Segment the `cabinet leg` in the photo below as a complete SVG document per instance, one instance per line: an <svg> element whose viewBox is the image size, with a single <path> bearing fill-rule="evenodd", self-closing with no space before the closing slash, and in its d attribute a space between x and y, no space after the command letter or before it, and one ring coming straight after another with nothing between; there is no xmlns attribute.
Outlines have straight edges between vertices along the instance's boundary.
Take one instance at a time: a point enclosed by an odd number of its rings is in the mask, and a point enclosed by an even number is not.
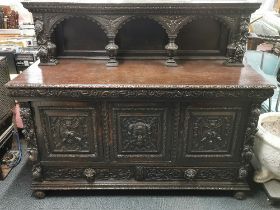
<svg viewBox="0 0 280 210"><path fill-rule="evenodd" d="M38 190L34 191L33 192L33 196L38 199L44 199L46 195L44 191Z"/></svg>
<svg viewBox="0 0 280 210"><path fill-rule="evenodd" d="M234 198L238 200L242 200L246 199L246 193L242 191L239 191L234 193Z"/></svg>

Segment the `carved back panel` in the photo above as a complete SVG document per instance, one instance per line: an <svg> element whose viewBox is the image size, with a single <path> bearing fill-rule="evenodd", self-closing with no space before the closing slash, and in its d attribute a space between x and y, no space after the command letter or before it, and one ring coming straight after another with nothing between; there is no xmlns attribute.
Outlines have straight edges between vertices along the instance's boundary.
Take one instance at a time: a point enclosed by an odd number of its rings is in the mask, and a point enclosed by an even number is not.
<svg viewBox="0 0 280 210"><path fill-rule="evenodd" d="M32 2L23 4L33 13L37 38L39 41L39 56L42 63L49 64L57 63L55 52L56 45L51 41L52 34L57 25L70 17L83 17L98 23L104 30L108 39L105 49L108 60L107 66L118 66L117 58L129 56L137 56L137 58L166 58L166 66L178 66L174 58L184 58L187 56L207 56L226 59L226 64L230 65L241 64L246 47L246 42L248 35L249 15L258 8L259 4L255 3L238 4L234 3L205 3L189 3L143 4L139 3L123 4L95 4L49 3ZM162 27L152 27L147 19L145 27L132 19L139 18L139 17L153 19L156 23ZM86 51L83 47L85 43L80 40L73 40L70 42L79 43L80 53L76 52L76 56L85 56ZM191 32L184 30L186 35L181 35L177 41L176 38L181 29L194 21L196 26L190 26ZM104 51L90 54L93 58L104 58ZM134 34L123 29L122 27L134 28ZM94 29L89 27L85 30L94 33ZM63 39L64 35L60 33L58 39ZM219 24L223 23L227 30ZM197 20L202 18L208 21ZM126 38L129 42L124 44ZM60 48L58 52L63 52ZM143 47L138 49L139 45ZM95 41L100 42L97 38ZM177 54L178 47L180 50ZM92 43L91 39L88 43ZM143 43L144 40L148 41Z"/></svg>
<svg viewBox="0 0 280 210"><path fill-rule="evenodd" d="M57 57L64 56L91 56L95 57L102 56L106 56L105 47L107 44L108 40L106 35L102 29L97 23L87 19L80 17L75 17L64 20L55 28L53 35L53 39L57 46Z"/></svg>

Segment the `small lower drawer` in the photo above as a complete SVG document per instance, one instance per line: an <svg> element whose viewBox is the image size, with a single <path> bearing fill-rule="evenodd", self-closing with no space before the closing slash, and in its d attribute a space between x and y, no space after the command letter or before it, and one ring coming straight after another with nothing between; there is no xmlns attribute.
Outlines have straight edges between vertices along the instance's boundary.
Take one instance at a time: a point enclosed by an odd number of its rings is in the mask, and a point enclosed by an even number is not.
<svg viewBox="0 0 280 210"><path fill-rule="evenodd" d="M68 168L62 167L52 167L48 166L43 168L42 173L41 179L46 180L54 181L65 180L69 180L73 181L77 180L86 180L90 182L110 180L111 181L129 180L144 181L188 181L196 180L200 181L233 181L238 179L239 175L239 168L212 167L147 167L141 166L100 168L90 167L77 168L79 167Z"/></svg>

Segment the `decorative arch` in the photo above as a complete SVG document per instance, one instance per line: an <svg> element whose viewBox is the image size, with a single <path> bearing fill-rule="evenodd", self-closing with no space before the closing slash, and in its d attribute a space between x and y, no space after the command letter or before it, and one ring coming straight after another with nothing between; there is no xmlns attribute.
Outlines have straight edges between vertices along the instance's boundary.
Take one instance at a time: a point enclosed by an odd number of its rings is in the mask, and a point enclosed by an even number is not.
<svg viewBox="0 0 280 210"><path fill-rule="evenodd" d="M211 15L207 15L203 16L190 16L189 22L188 20L181 28L197 20L206 19L212 19L217 21L223 24L228 30L232 30L236 29L236 19L232 17L227 16Z"/></svg>
<svg viewBox="0 0 280 210"><path fill-rule="evenodd" d="M134 50L142 53L146 50L164 50L165 46L168 42L168 35L164 27L157 21L149 16L131 16L121 23L117 29L116 44L120 45L120 52L124 53L129 51L126 50L132 50L131 46L134 46ZM126 36L130 36L130 39L125 39ZM155 37L163 37L158 39ZM131 40L134 39L135 41Z"/></svg>
<svg viewBox="0 0 280 210"><path fill-rule="evenodd" d="M127 24L129 22L133 20L140 19L148 19L153 21L163 28L165 30L164 26L155 18L152 16L148 16L149 15L145 16L130 16L125 19L125 20L120 23L116 29L117 34L121 28Z"/></svg>
<svg viewBox="0 0 280 210"><path fill-rule="evenodd" d="M107 36L107 32L105 27L97 21L94 17L85 15L77 15L63 14L61 15L57 15L50 17L51 18L47 21L48 23L45 29L46 29L46 33L45 34L50 38L54 31L57 27L59 25L64 21L68 19L77 18L82 18L88 20L89 20L94 23L98 25Z"/></svg>

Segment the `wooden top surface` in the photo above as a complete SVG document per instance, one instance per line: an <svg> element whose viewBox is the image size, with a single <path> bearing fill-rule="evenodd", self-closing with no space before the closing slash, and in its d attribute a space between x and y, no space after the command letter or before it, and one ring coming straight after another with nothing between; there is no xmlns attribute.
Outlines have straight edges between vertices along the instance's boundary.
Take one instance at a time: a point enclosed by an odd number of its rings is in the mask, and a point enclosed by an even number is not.
<svg viewBox="0 0 280 210"><path fill-rule="evenodd" d="M147 4L152 3L152 4L175 3L189 3L187 4L194 3L260 3L263 1L259 0L22 0L22 2L34 2L39 3L43 2L54 3L52 2L59 3L86 3L105 4Z"/></svg>
<svg viewBox="0 0 280 210"><path fill-rule="evenodd" d="M164 61L154 60L144 60L138 61L126 60L120 63L119 67L105 67L106 61L71 59L64 59L59 61L59 64L55 66L39 66L33 65L13 80L8 83L6 87L11 88L57 88L182 88L186 89L191 88L270 88L274 87L260 75L253 70L250 66L242 67L227 67L222 65L222 61L206 60L196 60L180 61L178 67L165 67Z"/></svg>

